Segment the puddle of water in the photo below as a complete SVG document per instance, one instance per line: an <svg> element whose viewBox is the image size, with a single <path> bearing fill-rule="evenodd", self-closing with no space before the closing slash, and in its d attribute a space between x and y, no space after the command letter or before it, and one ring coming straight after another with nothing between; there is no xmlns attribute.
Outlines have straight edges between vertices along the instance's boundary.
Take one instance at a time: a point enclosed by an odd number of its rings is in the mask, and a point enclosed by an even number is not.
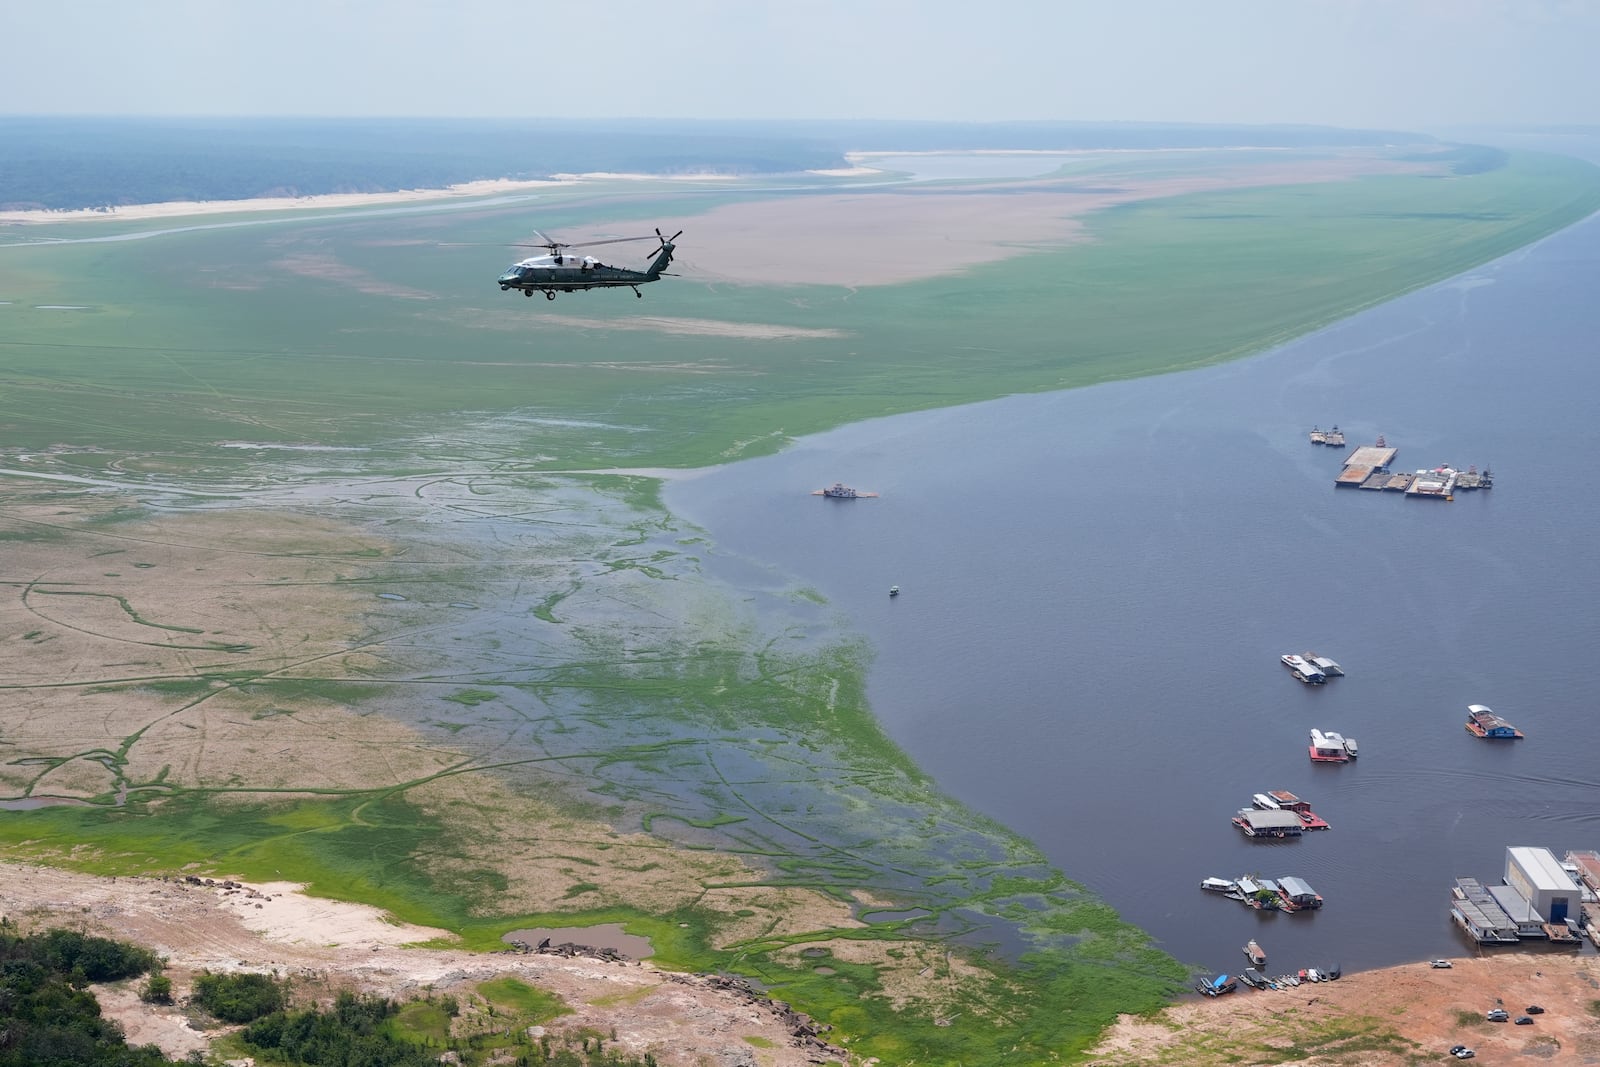
<svg viewBox="0 0 1600 1067"><path fill-rule="evenodd" d="M643 959L653 954L653 946L648 938L625 933L621 924L603 924L589 927L531 928L510 931L501 938L507 943L518 942L537 947L548 938L550 945L569 943L604 949L610 949L632 959Z"/></svg>

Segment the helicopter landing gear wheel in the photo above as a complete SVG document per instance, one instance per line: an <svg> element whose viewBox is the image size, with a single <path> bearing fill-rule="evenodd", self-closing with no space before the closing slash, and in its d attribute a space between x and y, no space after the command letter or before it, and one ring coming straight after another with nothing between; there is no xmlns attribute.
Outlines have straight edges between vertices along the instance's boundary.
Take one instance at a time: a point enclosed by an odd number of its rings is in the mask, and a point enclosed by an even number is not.
<svg viewBox="0 0 1600 1067"><path fill-rule="evenodd" d="M501 285L500 287L502 291L508 291L510 287L506 285Z"/></svg>
<svg viewBox="0 0 1600 1067"><path fill-rule="evenodd" d="M636 287L632 287L635 294L636 298L642 298L642 294Z"/></svg>
<svg viewBox="0 0 1600 1067"><path fill-rule="evenodd" d="M523 290L525 297L531 298L532 294L532 290Z"/></svg>
<svg viewBox="0 0 1600 1067"><path fill-rule="evenodd" d="M556 295L553 290L546 290L545 295L547 300L552 301L554 300Z"/></svg>

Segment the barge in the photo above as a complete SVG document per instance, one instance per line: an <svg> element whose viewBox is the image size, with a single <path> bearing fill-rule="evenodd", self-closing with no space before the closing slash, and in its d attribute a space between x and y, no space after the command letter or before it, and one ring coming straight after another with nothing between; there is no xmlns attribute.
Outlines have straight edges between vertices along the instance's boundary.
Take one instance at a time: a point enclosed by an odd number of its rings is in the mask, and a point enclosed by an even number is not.
<svg viewBox="0 0 1600 1067"><path fill-rule="evenodd" d="M1509 723L1495 714L1486 705L1469 705L1465 728L1479 738L1488 739L1522 739L1525 735Z"/></svg>

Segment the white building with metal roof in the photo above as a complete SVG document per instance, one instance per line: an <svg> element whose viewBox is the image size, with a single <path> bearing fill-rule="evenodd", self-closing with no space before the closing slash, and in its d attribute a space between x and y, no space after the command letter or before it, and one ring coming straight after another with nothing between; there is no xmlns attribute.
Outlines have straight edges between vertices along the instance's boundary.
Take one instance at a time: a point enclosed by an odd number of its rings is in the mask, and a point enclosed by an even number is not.
<svg viewBox="0 0 1600 1067"><path fill-rule="evenodd" d="M1504 882L1515 889L1549 923L1565 923L1569 916L1578 916L1581 899L1581 888L1549 849L1529 846L1508 846Z"/></svg>

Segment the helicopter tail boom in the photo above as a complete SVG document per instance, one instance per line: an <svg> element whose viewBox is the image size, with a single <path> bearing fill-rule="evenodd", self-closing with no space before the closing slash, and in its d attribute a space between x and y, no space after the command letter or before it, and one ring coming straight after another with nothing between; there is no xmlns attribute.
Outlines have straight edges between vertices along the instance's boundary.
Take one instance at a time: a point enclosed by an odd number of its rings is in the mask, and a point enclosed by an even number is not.
<svg viewBox="0 0 1600 1067"><path fill-rule="evenodd" d="M652 262L647 269L650 280L656 280L671 262L675 246L673 242L683 233L682 229L670 237L663 236L657 227L656 234L661 243Z"/></svg>

